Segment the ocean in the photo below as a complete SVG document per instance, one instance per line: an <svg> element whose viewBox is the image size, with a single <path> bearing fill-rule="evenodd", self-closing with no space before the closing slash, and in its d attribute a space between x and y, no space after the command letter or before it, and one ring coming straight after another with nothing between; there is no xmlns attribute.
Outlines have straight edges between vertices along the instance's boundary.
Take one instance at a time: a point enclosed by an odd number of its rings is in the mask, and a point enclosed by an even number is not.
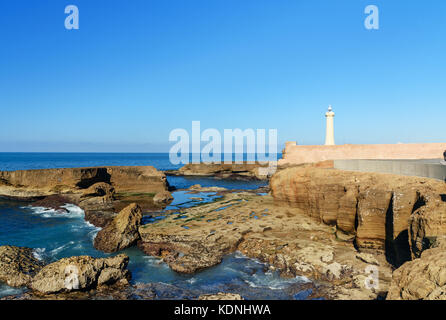
<svg viewBox="0 0 446 320"><path fill-rule="evenodd" d="M300 286L309 280L298 277L291 279L282 278L275 272L269 271L265 264L237 253L231 254L224 258L221 264L192 275L184 275L174 272L163 262L157 258L146 256L138 248L130 248L124 251L130 258L129 268L132 273L132 284L143 283L160 283L175 286L177 291L168 293L159 292L160 297L172 298L193 298L194 294L225 292L240 293L245 299L304 299L309 293L300 291ZM24 246L33 248L35 256L48 263L64 257L83 255L89 255L95 257L105 257L109 255L97 250L93 246L93 241L99 229L85 221L82 209L71 204L66 205L68 212L61 214L47 208L29 206L27 202L0 199L0 245ZM71 153L0 153L0 170L14 170L75 167L151 165L161 170L177 169L179 166L170 165L168 154ZM197 183L203 186L221 186L230 189L255 189L266 184L265 182L228 180L200 178L168 177L169 183L181 190ZM188 206L197 204L183 191L173 192L174 200L170 206ZM27 289L17 289L0 282L0 297L20 293ZM214 193L204 193L199 196L206 202L213 197Z"/></svg>

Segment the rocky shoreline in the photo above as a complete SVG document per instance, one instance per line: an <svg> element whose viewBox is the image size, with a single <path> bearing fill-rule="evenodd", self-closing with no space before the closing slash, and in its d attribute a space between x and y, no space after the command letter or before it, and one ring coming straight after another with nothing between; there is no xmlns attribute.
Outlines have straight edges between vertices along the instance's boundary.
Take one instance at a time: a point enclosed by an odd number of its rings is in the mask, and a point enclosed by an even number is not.
<svg viewBox="0 0 446 320"><path fill-rule="evenodd" d="M270 177L268 170L268 163L244 163L236 164L227 164L203 163L197 164L193 163L187 164L177 170L169 170L165 171L165 175L198 177L211 177L221 179L248 180L268 180Z"/></svg>
<svg viewBox="0 0 446 320"><path fill-rule="evenodd" d="M105 252L115 252L137 245L145 254L161 258L174 272L191 274L219 264L225 256L236 251L266 263L271 270L279 271L283 277L303 276L313 280L311 298L322 297L329 299L444 299L446 287L442 274L443 243L446 231L442 222L446 213L446 185L442 182L429 179L383 174L340 171L321 165L303 165L279 169L270 179L269 194L258 191L229 191L222 189L193 186L186 192L193 193L208 191L217 192L221 196L213 202L163 213L163 218L156 223L142 224L143 215L162 209L172 200L165 175L152 167L117 167L18 171L6 173L0 171L0 195L31 199L35 205L57 208L68 201L84 209L86 220L102 228L94 240L95 247ZM73 290L76 294L94 291L113 297L111 287L116 285L146 292L144 298L154 297L152 291L128 285L127 257L121 256L101 260L88 257L73 257L45 267L33 260L28 248L8 248L5 255L0 249L0 262L16 251L15 265L20 269L29 270L16 279L8 277L12 271L0 263L0 281L30 287L33 292L23 297L32 298L39 295L67 294L66 288L60 288L61 271L66 264L74 264L78 270L89 270L82 274L82 286ZM182 169L182 174L216 175L222 177L234 177L219 174L227 171L254 178L253 169L241 168L200 168L194 165ZM369 266L374 266L378 272L374 281L380 285L369 286ZM52 289L42 289L44 278L54 279ZM126 290L117 290L123 293L116 298L124 298ZM430 268L428 275L423 275L425 268Z"/></svg>

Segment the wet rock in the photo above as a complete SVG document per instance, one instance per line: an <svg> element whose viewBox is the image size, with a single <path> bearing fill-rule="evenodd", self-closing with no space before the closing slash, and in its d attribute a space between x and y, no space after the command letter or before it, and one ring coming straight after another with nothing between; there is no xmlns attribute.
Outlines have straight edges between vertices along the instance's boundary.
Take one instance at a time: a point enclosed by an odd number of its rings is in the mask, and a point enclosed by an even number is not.
<svg viewBox="0 0 446 320"><path fill-rule="evenodd" d="M227 191L227 189L222 187L202 187L201 185L197 184L192 186L187 190L199 192L218 192Z"/></svg>
<svg viewBox="0 0 446 320"><path fill-rule="evenodd" d="M113 220L116 215L117 214L110 210L85 210L85 215L84 219L88 222L97 227L103 228L108 225L107 224Z"/></svg>
<svg viewBox="0 0 446 320"><path fill-rule="evenodd" d="M160 191L162 192L158 192L153 198L153 202L157 204L166 204L170 203L173 199L173 198L172 194L168 191Z"/></svg>
<svg viewBox="0 0 446 320"><path fill-rule="evenodd" d="M65 213L69 211L67 210L68 209L61 207L73 202L73 200L67 196L59 195L51 195L36 201L32 203L32 206L37 207L41 207L53 209L57 211L58 212Z"/></svg>
<svg viewBox="0 0 446 320"><path fill-rule="evenodd" d="M114 257L97 259L87 256L72 257L59 260L46 266L39 271L32 280L31 285L32 290L36 291L43 294L50 294L62 292L68 292L94 289L103 286L107 286L116 284L123 285L127 285L130 277L130 273L127 269L129 258L125 255L119 255Z"/></svg>
<svg viewBox="0 0 446 320"><path fill-rule="evenodd" d="M24 247L4 246L0 246L0 281L4 282L10 286L15 287L19 287L28 285L35 274L43 267L43 263L34 257L32 249Z"/></svg>
<svg viewBox="0 0 446 320"><path fill-rule="evenodd" d="M139 230L141 237L141 241L137 244L146 254L163 257L163 260L175 271L181 273L193 273L199 270L213 266L220 263L224 255L234 251L242 237L241 233L230 233L217 230L213 233L205 232L197 228L188 229L181 225L181 221L175 220L175 225L169 223L170 218L163 220L163 224L154 224L141 226Z"/></svg>
<svg viewBox="0 0 446 320"><path fill-rule="evenodd" d="M111 253L127 248L135 244L140 237L138 230L142 219L142 212L140 207L136 204L131 204L125 208L98 233L94 241L94 245L96 249Z"/></svg>

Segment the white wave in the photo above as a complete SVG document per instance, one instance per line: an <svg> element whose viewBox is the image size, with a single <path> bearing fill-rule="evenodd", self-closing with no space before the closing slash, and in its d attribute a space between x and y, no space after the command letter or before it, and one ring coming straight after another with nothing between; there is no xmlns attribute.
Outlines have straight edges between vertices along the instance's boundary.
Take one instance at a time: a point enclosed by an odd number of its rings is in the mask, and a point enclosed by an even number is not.
<svg viewBox="0 0 446 320"><path fill-rule="evenodd" d="M15 295L19 294L23 292L23 289L19 288L15 288L7 286L8 285L2 284L0 282L0 298L3 297L11 295Z"/></svg>
<svg viewBox="0 0 446 320"><path fill-rule="evenodd" d="M90 240L94 242L95 239L98 233L101 229L102 228L96 228L95 226L95 229L89 232L88 235L90 239Z"/></svg>
<svg viewBox="0 0 446 320"><path fill-rule="evenodd" d="M72 245L76 243L73 241L71 241L69 242L68 243L56 248L51 250L50 253L52 256L56 255L60 252Z"/></svg>
<svg viewBox="0 0 446 320"><path fill-rule="evenodd" d="M98 227L97 227L88 221L85 221L85 223L88 227L92 227L98 229L99 232L102 228Z"/></svg>
<svg viewBox="0 0 446 320"><path fill-rule="evenodd" d="M45 259L43 258L46 250L46 248L37 248L33 250L33 256L40 261L42 261Z"/></svg>
<svg viewBox="0 0 446 320"><path fill-rule="evenodd" d="M39 207L30 206L20 207L22 208L31 210L33 214L39 215L45 218L84 218L84 211L79 207L75 205L71 204L66 204L60 207L67 210L69 212L59 210L51 209L53 208Z"/></svg>
<svg viewBox="0 0 446 320"><path fill-rule="evenodd" d="M254 288L268 288L272 290L281 290L285 289L289 285L295 283L305 283L312 282L308 278L299 276L292 278L271 278L274 276L271 274L265 274L265 277L259 276L255 273L250 280L243 279L245 283Z"/></svg>
<svg viewBox="0 0 446 320"><path fill-rule="evenodd" d="M192 278L185 281L189 283L189 284L193 284L198 280L196 278Z"/></svg>

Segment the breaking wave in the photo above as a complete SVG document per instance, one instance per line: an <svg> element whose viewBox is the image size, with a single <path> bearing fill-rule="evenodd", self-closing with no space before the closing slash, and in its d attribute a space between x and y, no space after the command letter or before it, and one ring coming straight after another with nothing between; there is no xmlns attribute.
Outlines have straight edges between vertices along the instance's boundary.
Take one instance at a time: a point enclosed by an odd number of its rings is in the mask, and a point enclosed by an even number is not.
<svg viewBox="0 0 446 320"><path fill-rule="evenodd" d="M58 210L50 208L42 207L26 206L21 208L31 210L32 214L38 215L44 218L84 218L84 211L79 207L75 205L71 204L66 204L60 207L66 210Z"/></svg>

